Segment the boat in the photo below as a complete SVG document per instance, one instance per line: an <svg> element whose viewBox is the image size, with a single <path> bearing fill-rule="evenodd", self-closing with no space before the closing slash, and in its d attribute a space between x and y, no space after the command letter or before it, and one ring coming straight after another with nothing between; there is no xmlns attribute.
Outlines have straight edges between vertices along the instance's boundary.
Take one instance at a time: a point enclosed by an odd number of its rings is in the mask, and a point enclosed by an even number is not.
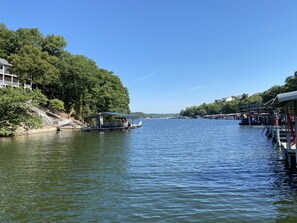
<svg viewBox="0 0 297 223"><path fill-rule="evenodd" d="M137 124L133 124L132 123L131 128L140 128L142 125L142 121L141 121Z"/></svg>

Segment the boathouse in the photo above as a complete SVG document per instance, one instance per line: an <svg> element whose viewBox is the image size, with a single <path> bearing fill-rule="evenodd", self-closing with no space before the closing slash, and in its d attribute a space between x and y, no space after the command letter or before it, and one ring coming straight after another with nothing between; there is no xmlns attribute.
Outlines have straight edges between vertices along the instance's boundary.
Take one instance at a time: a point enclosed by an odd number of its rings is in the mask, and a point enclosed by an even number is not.
<svg viewBox="0 0 297 223"><path fill-rule="evenodd" d="M297 91L294 91L286 93L278 94L271 104L277 109L274 114L274 125L276 136L278 142L281 147L284 157L288 161L291 168L296 168L296 144L297 138L296 134L297 130ZM281 141L280 132L281 129L283 129L285 133L285 141ZM284 116L285 122L283 128L280 124L280 120L282 116ZM284 114L281 116L280 113Z"/></svg>
<svg viewBox="0 0 297 223"><path fill-rule="evenodd" d="M13 74L10 71L10 67L11 69L12 65L8 63L8 61L2 58L0 58L0 88L8 86L19 87L30 88L31 90L32 86L32 80L28 80L28 81L29 82L25 83L20 82L17 75Z"/></svg>
<svg viewBox="0 0 297 223"><path fill-rule="evenodd" d="M135 126L137 125L132 124L132 120L133 116L129 114L124 114L113 112L103 112L96 114L84 117L84 119L85 125L83 129L85 131L111 131L124 130L137 127Z"/></svg>
<svg viewBox="0 0 297 223"><path fill-rule="evenodd" d="M271 108L262 104L251 104L249 105L240 107L241 119L241 123L240 121L239 125L265 125L269 123L270 122L269 118L270 116Z"/></svg>

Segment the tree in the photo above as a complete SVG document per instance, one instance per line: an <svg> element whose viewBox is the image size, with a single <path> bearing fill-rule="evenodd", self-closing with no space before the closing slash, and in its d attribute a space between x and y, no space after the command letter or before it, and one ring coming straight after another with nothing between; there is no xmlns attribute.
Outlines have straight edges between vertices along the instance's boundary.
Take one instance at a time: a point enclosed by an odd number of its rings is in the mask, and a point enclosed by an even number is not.
<svg viewBox="0 0 297 223"><path fill-rule="evenodd" d="M50 109L63 111L65 110L64 106L64 102L60 100L55 98L55 99L50 100L49 103L49 107Z"/></svg>
<svg viewBox="0 0 297 223"><path fill-rule="evenodd" d="M13 65L12 72L18 75L19 79L23 81L27 81L30 77L35 84L43 86L45 85L49 85L57 81L58 75L59 74L57 68L53 64L57 63L57 58L53 56L50 56L47 52L43 52L38 48L31 45L27 45L22 47L17 54L13 54L8 58Z"/></svg>
<svg viewBox="0 0 297 223"><path fill-rule="evenodd" d="M64 48L67 46L67 42L65 40L63 36L61 36L49 35L45 37L42 43L42 49L43 51L47 51L49 55L54 56L60 57L63 53L64 52Z"/></svg>
<svg viewBox="0 0 297 223"><path fill-rule="evenodd" d="M118 76L114 75L112 72L102 69L100 69L99 81L99 85L97 86L98 90L98 97L99 101L98 107L99 111L109 111L113 112L130 113L129 105L130 101L129 96L128 89L123 86Z"/></svg>
<svg viewBox="0 0 297 223"><path fill-rule="evenodd" d="M248 98L248 94L244 93L243 93L240 100L242 100L242 101L247 99Z"/></svg>
<svg viewBox="0 0 297 223"><path fill-rule="evenodd" d="M239 112L238 102L236 101L232 101L230 102L224 102L222 108L222 113L225 114L235 113Z"/></svg>
<svg viewBox="0 0 297 223"><path fill-rule="evenodd" d="M0 23L0 58L4 58L7 59L8 53L8 39L10 39L13 34L13 31L7 29L7 27L2 23Z"/></svg>
<svg viewBox="0 0 297 223"><path fill-rule="evenodd" d="M99 82L98 78L99 74L99 70L94 61L87 58L83 56L77 55L78 56L70 55L66 55L62 60L60 67L60 74L61 74L59 82L60 84L59 90L61 99L65 102L65 106L67 110L74 109L79 116L87 113L87 114L94 110L95 103L93 101L99 99L94 98L95 94L93 89Z"/></svg>
<svg viewBox="0 0 297 223"><path fill-rule="evenodd" d="M28 28L30 29L24 28L20 28L13 33L7 41L7 49L8 55L17 53L25 46L30 45L28 46L33 46L39 48L41 48L41 45L43 41L43 35L35 28Z"/></svg>
<svg viewBox="0 0 297 223"><path fill-rule="evenodd" d="M278 95L276 94L283 93L285 91L285 87L284 86L276 85L272 87L265 91L261 94L263 101L263 102L267 102L272 99L276 97Z"/></svg>
<svg viewBox="0 0 297 223"><path fill-rule="evenodd" d="M21 28L14 32L7 29L5 25L0 25L0 55L4 55L12 65L11 72L17 74L20 82L26 82L31 78L33 83L33 88L41 88L43 93L50 99L56 99L64 102L65 110L72 111L78 117L103 111L110 111L126 113L130 113L129 104L130 101L129 96L128 89L123 86L119 77L107 70L98 68L94 61L82 55L74 55L64 50L67 44L63 36L49 35L45 37L35 28L28 29Z"/></svg>
<svg viewBox="0 0 297 223"><path fill-rule="evenodd" d="M203 108L199 108L197 114L197 115L202 116L203 116L207 115L207 111Z"/></svg>
<svg viewBox="0 0 297 223"><path fill-rule="evenodd" d="M47 101L46 96L42 95L40 91L36 91L26 90L22 88L14 88L9 87L5 88L1 88L0 91L0 136L9 136L13 135L16 129L21 125L26 128L37 128L41 127L41 118L34 113L30 111L30 106L35 106L40 103L44 103Z"/></svg>
<svg viewBox="0 0 297 223"><path fill-rule="evenodd" d="M286 78L285 83L285 91L287 92L292 91L296 91L297 89L297 71L296 71L293 76L290 76Z"/></svg>

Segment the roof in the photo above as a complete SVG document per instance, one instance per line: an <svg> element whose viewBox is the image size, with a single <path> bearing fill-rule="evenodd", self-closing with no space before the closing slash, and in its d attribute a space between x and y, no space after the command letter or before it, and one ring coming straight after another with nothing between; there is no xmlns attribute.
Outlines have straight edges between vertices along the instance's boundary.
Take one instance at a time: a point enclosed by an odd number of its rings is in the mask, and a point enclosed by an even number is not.
<svg viewBox="0 0 297 223"><path fill-rule="evenodd" d="M293 92L281 93L283 94L278 94L272 103L272 105L276 106L277 107L282 106L286 104L295 100L297 100L297 91L291 91Z"/></svg>
<svg viewBox="0 0 297 223"><path fill-rule="evenodd" d="M101 114L103 116L110 116L125 117L133 117L133 115L127 114L123 114L115 112L100 112L102 113L98 113Z"/></svg>
<svg viewBox="0 0 297 223"><path fill-rule="evenodd" d="M0 58L0 64L7 65L7 66L11 66L13 65L9 64L7 60L2 58Z"/></svg>
<svg viewBox="0 0 297 223"><path fill-rule="evenodd" d="M252 111L264 109L267 109L267 107L265 107L265 105L261 103L257 103L259 104L251 104L243 106L240 106L239 108L241 112L246 111Z"/></svg>
<svg viewBox="0 0 297 223"><path fill-rule="evenodd" d="M102 116L103 117L108 116L123 117L127 117L131 118L134 116L129 114L125 114L114 112L102 112L97 114L86 116L84 117L87 118L94 118Z"/></svg>

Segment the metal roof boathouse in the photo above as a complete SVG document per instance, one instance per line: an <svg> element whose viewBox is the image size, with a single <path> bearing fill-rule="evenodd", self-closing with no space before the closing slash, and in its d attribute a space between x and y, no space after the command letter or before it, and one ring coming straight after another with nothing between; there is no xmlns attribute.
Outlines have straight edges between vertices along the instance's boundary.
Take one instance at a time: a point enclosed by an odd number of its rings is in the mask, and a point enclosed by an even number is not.
<svg viewBox="0 0 297 223"><path fill-rule="evenodd" d="M135 128L141 127L142 123L137 124L133 124L131 120L135 117L134 116L129 114L123 114L115 112L102 112L97 114L86 116L84 117L85 125L83 128L83 131L116 131L127 130Z"/></svg>
<svg viewBox="0 0 297 223"><path fill-rule="evenodd" d="M276 129L271 133L276 135L276 140L278 144L281 148L283 153L284 158L288 161L289 165L292 169L296 169L296 154L297 154L296 150L297 134L296 136L297 128L297 91L290 92L279 94L271 101L271 105L275 108L275 112L273 128ZM284 125L279 123L284 119ZM282 138L281 133L283 133L283 141Z"/></svg>

